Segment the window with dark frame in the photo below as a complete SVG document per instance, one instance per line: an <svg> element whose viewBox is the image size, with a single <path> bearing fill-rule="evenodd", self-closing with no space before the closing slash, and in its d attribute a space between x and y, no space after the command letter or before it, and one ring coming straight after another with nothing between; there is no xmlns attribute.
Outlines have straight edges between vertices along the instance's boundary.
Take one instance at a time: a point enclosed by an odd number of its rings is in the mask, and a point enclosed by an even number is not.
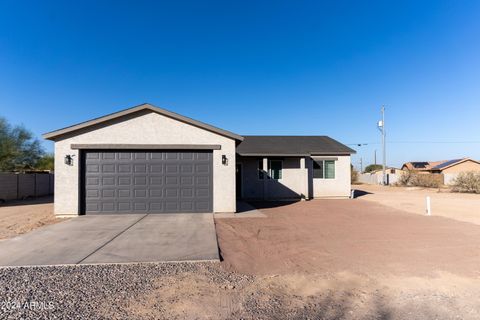
<svg viewBox="0 0 480 320"><path fill-rule="evenodd" d="M323 160L314 160L313 163L313 178L316 178L323 179L324 175L324 169Z"/></svg>
<svg viewBox="0 0 480 320"><path fill-rule="evenodd" d="M313 178L322 179L335 179L335 160L314 160L313 163Z"/></svg>

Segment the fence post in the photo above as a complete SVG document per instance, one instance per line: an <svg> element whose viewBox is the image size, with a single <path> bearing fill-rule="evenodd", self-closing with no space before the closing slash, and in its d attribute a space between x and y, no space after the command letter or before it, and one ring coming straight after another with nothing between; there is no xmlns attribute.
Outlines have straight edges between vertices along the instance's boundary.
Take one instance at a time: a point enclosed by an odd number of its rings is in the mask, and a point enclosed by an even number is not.
<svg viewBox="0 0 480 320"><path fill-rule="evenodd" d="M37 198L37 175L38 174L34 173L34 197Z"/></svg>

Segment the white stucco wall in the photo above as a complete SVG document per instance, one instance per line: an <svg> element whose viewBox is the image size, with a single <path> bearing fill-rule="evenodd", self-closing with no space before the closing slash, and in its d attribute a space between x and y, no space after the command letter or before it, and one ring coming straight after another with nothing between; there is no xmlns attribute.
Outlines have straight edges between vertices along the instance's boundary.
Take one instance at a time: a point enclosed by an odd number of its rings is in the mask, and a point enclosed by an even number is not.
<svg viewBox="0 0 480 320"><path fill-rule="evenodd" d="M55 195L54 210L56 215L77 215L79 211L79 151L71 149L71 144L190 144L220 145L222 150L213 150L213 206L214 212L235 212L236 207L235 194L235 140L220 135L167 117L151 111L141 111L137 115L126 117L124 121L117 121L107 126L101 126L90 130L84 130L80 133L71 134L55 142ZM74 155L74 166L69 166L63 163L66 154ZM223 165L221 161L222 155L226 155L229 161L227 166Z"/></svg>
<svg viewBox="0 0 480 320"><path fill-rule="evenodd" d="M242 164L243 188L242 186L244 199L280 199L297 198L304 196L307 198L320 198L325 197L342 198L350 196L351 186L350 156L335 156L335 179L313 179L313 162L310 157L306 157L304 169L302 163L302 158L298 157L287 157L283 158L282 179L276 180L271 179L263 180L258 179L257 171L259 158L251 157L240 157L236 160Z"/></svg>
<svg viewBox="0 0 480 320"><path fill-rule="evenodd" d="M312 174L313 198L333 197L349 197L351 190L351 167L350 169L351 161L350 156L338 156L335 162L335 179L319 179L313 178L313 172ZM313 167L313 160L309 159L307 166L309 167L309 172Z"/></svg>
<svg viewBox="0 0 480 320"><path fill-rule="evenodd" d="M246 199L281 199L298 198L302 195L306 195L307 191L306 179L307 179L305 168L301 168L301 160L299 157L291 158L283 158L282 178L278 180L270 179L262 180L258 179L258 170L257 172L259 158L251 157L240 157L236 160L242 164L243 186L243 197ZM267 169L265 166L265 172Z"/></svg>

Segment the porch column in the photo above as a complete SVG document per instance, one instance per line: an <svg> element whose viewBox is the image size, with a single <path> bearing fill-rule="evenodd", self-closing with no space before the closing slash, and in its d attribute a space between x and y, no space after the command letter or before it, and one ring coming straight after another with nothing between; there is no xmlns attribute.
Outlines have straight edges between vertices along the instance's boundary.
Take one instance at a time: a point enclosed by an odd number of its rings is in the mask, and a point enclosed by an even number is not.
<svg viewBox="0 0 480 320"><path fill-rule="evenodd" d="M263 169L264 173L263 186L263 198L264 200L268 199L268 158L264 157L262 161L263 161Z"/></svg>
<svg viewBox="0 0 480 320"><path fill-rule="evenodd" d="M301 200L307 200L309 195L308 190L308 168L306 168L306 157L301 157L300 160L300 169L302 170L303 182L303 198L302 196Z"/></svg>

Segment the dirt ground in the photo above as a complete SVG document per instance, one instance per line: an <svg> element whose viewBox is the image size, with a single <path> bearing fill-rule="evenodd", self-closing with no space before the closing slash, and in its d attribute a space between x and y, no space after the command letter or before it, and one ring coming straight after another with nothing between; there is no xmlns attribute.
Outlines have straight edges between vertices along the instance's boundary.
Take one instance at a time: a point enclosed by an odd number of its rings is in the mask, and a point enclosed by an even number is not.
<svg viewBox="0 0 480 320"><path fill-rule="evenodd" d="M134 318L159 319L385 319L478 319L480 315L478 298L480 281L448 274L439 274L433 278L389 276L362 276L349 273L338 273L334 275L310 274L299 273L284 275L256 276L250 280L235 281L230 284L220 284L211 280L211 273L198 270L193 273L186 273L158 279L153 289L128 301L128 311Z"/></svg>
<svg viewBox="0 0 480 320"><path fill-rule="evenodd" d="M358 198L353 200L316 200L286 204L281 204L277 207L260 209L269 216L265 218L245 218L215 219L220 250L226 268L248 274L286 274L299 272L327 274L325 273L348 272L359 274L390 274L412 276L425 276L437 271L442 271L475 277L480 275L480 227L474 224L467 223L441 217L412 214Z"/></svg>
<svg viewBox="0 0 480 320"><path fill-rule="evenodd" d="M322 318L333 319L480 319L480 268L480 227L473 224L435 216L429 217L394 209L362 198L352 200L318 200L288 204L280 204L276 207L261 209L267 218L229 218L215 219L224 269L256 276L258 289L271 295L279 294L284 304L298 303L297 308L303 308L316 300ZM323 309L325 305L336 306L331 309Z"/></svg>
<svg viewBox="0 0 480 320"><path fill-rule="evenodd" d="M37 199L13 201L2 204L0 204L0 240L11 238L21 234L26 233L42 226L62 221L62 219L55 218L53 211L53 197L43 197Z"/></svg>
<svg viewBox="0 0 480 320"><path fill-rule="evenodd" d="M453 219L472 223L480 225L480 194L453 193L448 190L442 189L423 188L415 187L388 187L377 185L354 185L353 188L367 193L362 195L361 199L375 202L393 208L417 214L425 214L426 209L425 198L430 195L432 215L437 216L441 216Z"/></svg>
<svg viewBox="0 0 480 320"><path fill-rule="evenodd" d="M55 293L54 303L80 300L85 288L76 293L75 288L94 287L100 298L82 302L102 301L100 313L84 305L84 311L93 312L97 318L120 319L127 317L142 319L480 319L480 226L474 223L475 215L466 216L456 213L455 220L437 215L429 217L399 209L403 206L392 200L413 202L410 208L415 211L415 199L423 198L423 193L403 195L401 189L380 191L370 189L364 191L375 192L352 200L319 200L291 203L255 203L261 214L238 218L228 216L215 218L219 247L223 261L219 264L197 264L161 269L158 273L150 271L148 266L86 266L92 269L87 273L79 271L74 278L66 271L64 280L52 281L64 274L57 269L39 271L32 281L41 275L38 285L43 288L51 281L51 287L34 292L48 300ZM51 203L38 201L22 205L0 206L0 236L12 236L54 221ZM122 288L111 288L111 279L116 277L135 279L132 285L138 292L131 293ZM29 277L20 274L32 272L19 270L19 279L9 279L16 285L7 290L15 295L15 288ZM58 281L71 283L71 289L54 289ZM25 292L17 295L26 299L32 295L27 286ZM476 198L468 195L463 195L475 204ZM141 269L147 275L136 278ZM0 273L0 282L8 279Z"/></svg>

